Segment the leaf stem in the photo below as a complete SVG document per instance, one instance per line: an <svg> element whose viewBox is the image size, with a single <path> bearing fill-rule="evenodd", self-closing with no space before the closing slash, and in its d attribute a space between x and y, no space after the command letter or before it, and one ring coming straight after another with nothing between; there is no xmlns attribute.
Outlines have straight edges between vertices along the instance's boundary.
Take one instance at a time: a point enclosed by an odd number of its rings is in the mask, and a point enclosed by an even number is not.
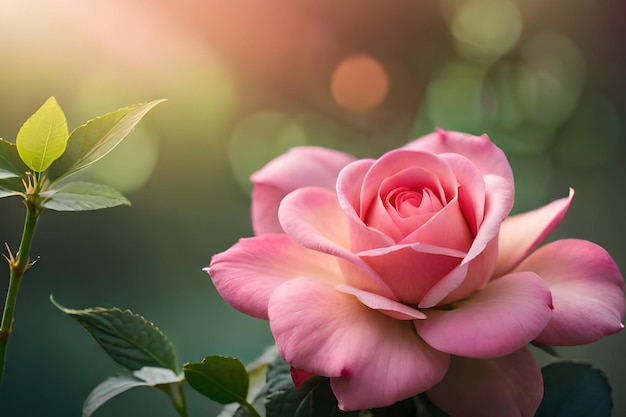
<svg viewBox="0 0 626 417"><path fill-rule="evenodd" d="M29 261L29 253L38 217L41 212L31 197L24 200L26 208L26 213L24 227L19 249L15 259L10 251L7 257L10 272L9 283L0 328L0 384L1 386L5 365L6 353L8 340L12 330L14 311L19 287L24 274L32 265Z"/></svg>
<svg viewBox="0 0 626 417"><path fill-rule="evenodd" d="M188 413L186 403L183 387L183 383L182 381L176 384L168 384L166 391L174 407L178 413L182 417L188 417Z"/></svg>
<svg viewBox="0 0 626 417"><path fill-rule="evenodd" d="M246 401L243 405L247 408L250 416L253 417L261 417L257 410L248 402Z"/></svg>

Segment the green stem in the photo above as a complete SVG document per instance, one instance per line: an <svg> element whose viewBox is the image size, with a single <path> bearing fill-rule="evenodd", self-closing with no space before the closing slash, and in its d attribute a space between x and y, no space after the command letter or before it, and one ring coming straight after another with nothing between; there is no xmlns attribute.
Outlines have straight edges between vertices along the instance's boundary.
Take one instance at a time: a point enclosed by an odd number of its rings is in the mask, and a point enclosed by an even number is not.
<svg viewBox="0 0 626 417"><path fill-rule="evenodd" d="M245 402L244 406L247 408L249 413L251 417L261 417L259 413L257 411L249 402Z"/></svg>
<svg viewBox="0 0 626 417"><path fill-rule="evenodd" d="M10 252L9 255L9 267L10 271L9 284L0 327L0 385L2 382L2 377L4 372L7 346L9 336L12 330L14 310L20 283L26 270L32 265L29 261L29 253L36 225L40 212L34 202L29 199L25 199L26 213L24 228L18 252L15 260Z"/></svg>
<svg viewBox="0 0 626 417"><path fill-rule="evenodd" d="M176 384L168 384L168 389L166 391L174 407L178 413L182 417L188 417L188 415L183 387L183 383L181 382Z"/></svg>

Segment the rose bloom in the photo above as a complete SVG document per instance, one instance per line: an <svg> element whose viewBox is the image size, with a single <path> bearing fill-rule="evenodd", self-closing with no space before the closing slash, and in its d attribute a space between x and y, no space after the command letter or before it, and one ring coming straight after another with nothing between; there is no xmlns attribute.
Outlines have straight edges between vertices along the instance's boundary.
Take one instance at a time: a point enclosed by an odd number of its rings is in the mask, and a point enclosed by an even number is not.
<svg viewBox="0 0 626 417"><path fill-rule="evenodd" d="M295 369L295 382L310 374L328 377L340 409L351 410L384 407L424 391L434 403L451 416L533 416L544 394L540 368L526 346L531 342L547 345L576 345L589 343L621 330L625 306L623 277L610 255L599 246L586 240L564 239L536 248L561 220L570 205L573 194L530 212L507 217L514 203L514 183L511 168L503 152L486 137L439 130L375 159L357 159L344 153L317 147L297 147L270 162L253 176L252 215L255 237L243 239L226 251L214 256L208 271L220 295L235 308L252 316L268 320L280 355Z"/></svg>

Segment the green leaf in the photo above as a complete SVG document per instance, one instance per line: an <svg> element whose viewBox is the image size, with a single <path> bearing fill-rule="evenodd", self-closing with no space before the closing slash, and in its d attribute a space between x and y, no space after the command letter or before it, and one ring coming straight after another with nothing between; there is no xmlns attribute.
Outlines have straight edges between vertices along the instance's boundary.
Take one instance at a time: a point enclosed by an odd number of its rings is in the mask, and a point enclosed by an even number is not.
<svg viewBox="0 0 626 417"><path fill-rule="evenodd" d="M175 353L172 344L162 332L151 322L139 315L135 314L128 310L96 308L91 308L80 310L69 309L60 305L51 297L52 303L59 309L77 321L88 331L111 358L119 364L130 370L137 370L147 366L167 368L176 372L178 367Z"/></svg>
<svg viewBox="0 0 626 417"><path fill-rule="evenodd" d="M603 372L593 368L588 364L564 361L553 363L542 368L542 373L544 381L544 397L535 417L610 417L612 413L612 391L607 379Z"/></svg>
<svg viewBox="0 0 626 417"><path fill-rule="evenodd" d="M274 362L279 356L275 344L265 349L263 354L251 363L245 366L248 373L249 385L247 400L255 409L260 410L264 409L266 389L266 376L270 363ZM249 417L250 415L248 407L244 405L239 405L236 403L232 403L225 406L217 417Z"/></svg>
<svg viewBox="0 0 626 417"><path fill-rule="evenodd" d="M20 157L16 145L10 142L0 139L0 198L9 196L22 194L25 190L22 180L26 178L26 172L30 170L23 162Z"/></svg>
<svg viewBox="0 0 626 417"><path fill-rule="evenodd" d="M290 366L279 358L269 366L267 373L267 395L266 412L268 416L279 417L337 417L358 416L360 412L344 412L337 407L337 401L331 389L329 378L313 377L304 382L298 390L291 380Z"/></svg>
<svg viewBox="0 0 626 417"><path fill-rule="evenodd" d="M200 393L219 403L224 404L235 403L246 404L249 385L248 374L242 362L238 358L219 356L207 356L199 363L187 363L183 365L183 369L186 379L190 386Z"/></svg>
<svg viewBox="0 0 626 417"><path fill-rule="evenodd" d="M0 169L0 179L4 179L11 178L19 177L20 176L11 171L1 168ZM0 159L0 165L2 162L1 157Z"/></svg>
<svg viewBox="0 0 626 417"><path fill-rule="evenodd" d="M73 182L65 185L57 190L50 190L40 194L44 199L41 205L46 208L58 211L81 211L94 210L124 205L130 205L129 201L117 191L109 186L85 182Z"/></svg>
<svg viewBox="0 0 626 417"><path fill-rule="evenodd" d="M2 139L0 139L0 168L14 173L18 176L25 177L26 172L30 170L24 163L21 158L18 151L17 147L15 144Z"/></svg>
<svg viewBox="0 0 626 417"><path fill-rule="evenodd" d="M170 369L151 367L145 367L133 372L126 371L115 376L107 379L93 389L84 402L82 413L83 417L89 417L102 405L116 396L133 388L142 386L155 387L160 385L177 384L183 380L183 374L177 375Z"/></svg>
<svg viewBox="0 0 626 417"><path fill-rule="evenodd" d="M0 198L8 197L10 196L21 195L21 193L17 191L14 191L10 189L3 187L0 183Z"/></svg>
<svg viewBox="0 0 626 417"><path fill-rule="evenodd" d="M36 172L43 172L57 159L62 155L66 148L68 137L68 130L65 116L54 97L50 97L23 125L19 131L16 140L17 149L21 158L30 169Z"/></svg>
<svg viewBox="0 0 626 417"><path fill-rule="evenodd" d="M87 167L102 158L111 151L129 134L148 111L165 100L156 100L148 103L132 105L98 117L75 129L70 135L66 151L50 168L48 172L48 178L53 182Z"/></svg>

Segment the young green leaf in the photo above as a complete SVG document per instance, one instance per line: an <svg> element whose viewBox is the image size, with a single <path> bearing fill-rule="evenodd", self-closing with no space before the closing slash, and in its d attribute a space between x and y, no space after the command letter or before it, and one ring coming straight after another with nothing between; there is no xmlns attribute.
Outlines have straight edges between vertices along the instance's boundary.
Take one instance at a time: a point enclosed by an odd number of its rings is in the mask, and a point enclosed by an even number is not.
<svg viewBox="0 0 626 417"><path fill-rule="evenodd" d="M541 369L544 381L544 396L539 408L534 417L610 417L612 413L612 390L603 372L592 368L590 364L577 363L566 361L551 363Z"/></svg>
<svg viewBox="0 0 626 417"><path fill-rule="evenodd" d="M85 182L71 182L56 190L52 190L40 193L44 200L41 205L46 208L58 211L81 211L94 210L124 205L131 205L128 200L113 188L103 185Z"/></svg>
<svg viewBox="0 0 626 417"><path fill-rule="evenodd" d="M116 396L133 388L142 386L155 387L158 385L171 384L178 384L182 382L183 378L183 374L177 375L171 370L163 368L145 367L137 371L125 371L117 375L107 379L93 389L84 402L82 413L82 417L89 417L101 406L108 401Z"/></svg>
<svg viewBox="0 0 626 417"><path fill-rule="evenodd" d="M224 404L235 403L246 404L249 385L248 374L242 362L238 358L219 356L207 356L199 363L187 363L183 365L183 369L186 379L190 386L200 393L219 403Z"/></svg>
<svg viewBox="0 0 626 417"><path fill-rule="evenodd" d="M111 358L119 364L130 370L137 370L147 366L167 368L177 372L177 361L172 344L162 332L151 322L139 315L135 314L128 310L96 308L89 308L81 310L68 309L60 305L51 297L51 301L58 309L67 314L78 322L88 331Z"/></svg>
<svg viewBox="0 0 626 417"><path fill-rule="evenodd" d="M65 115L54 97L50 97L23 125L19 131L16 140L17 149L20 157L29 168L36 172L43 172L58 158L62 155L66 148L68 137L68 130Z"/></svg>
<svg viewBox="0 0 626 417"><path fill-rule="evenodd" d="M66 151L50 168L47 174L49 179L53 182L85 168L102 158L111 151L129 134L148 111L165 100L156 100L151 102L129 106L93 119L73 131L70 135Z"/></svg>

